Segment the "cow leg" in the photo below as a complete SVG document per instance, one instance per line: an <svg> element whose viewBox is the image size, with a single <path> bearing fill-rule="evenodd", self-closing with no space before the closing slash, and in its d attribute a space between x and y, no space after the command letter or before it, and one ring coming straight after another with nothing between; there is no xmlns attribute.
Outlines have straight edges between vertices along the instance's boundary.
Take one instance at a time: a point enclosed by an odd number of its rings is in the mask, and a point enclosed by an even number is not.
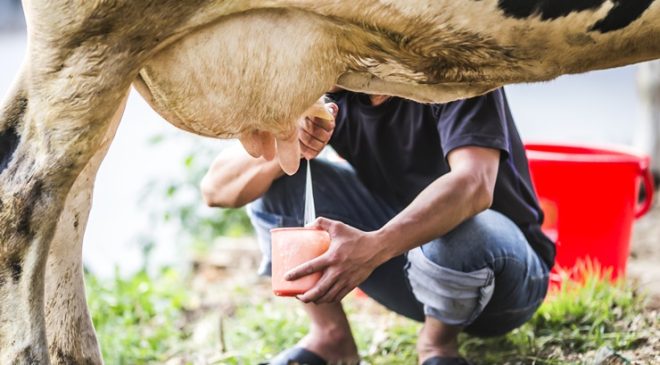
<svg viewBox="0 0 660 365"><path fill-rule="evenodd" d="M0 281L0 364L49 364L44 315L44 275L50 243L69 191L83 169L101 146L109 128L111 120L128 90L130 79L104 77L110 71L117 75L131 75L131 71L111 69L122 65L116 63L103 70L90 68L87 74L54 74L38 67L32 67L15 91L11 94L5 107L0 110L0 135L4 140L0 168Z"/></svg>
<svg viewBox="0 0 660 365"><path fill-rule="evenodd" d="M43 324L43 309L40 305L40 286L43 263L41 249L43 238L35 236L30 225L33 217L31 209L37 197L43 195L43 184L31 180L26 170L35 163L35 159L27 160L26 145L22 141L21 135L25 127L25 118L28 100L26 88L26 80L23 72L0 108L0 219L1 223L0 228L0 364L47 363L48 359L45 350L45 328ZM22 179L15 175L20 171L24 174Z"/></svg>
<svg viewBox="0 0 660 365"><path fill-rule="evenodd" d="M49 250L45 282L45 315L49 354L52 364L103 364L102 358L86 302L82 261L82 243L91 205L95 176L114 136L125 107L126 97L113 117L102 145L75 181L66 199L64 210L59 219Z"/></svg>

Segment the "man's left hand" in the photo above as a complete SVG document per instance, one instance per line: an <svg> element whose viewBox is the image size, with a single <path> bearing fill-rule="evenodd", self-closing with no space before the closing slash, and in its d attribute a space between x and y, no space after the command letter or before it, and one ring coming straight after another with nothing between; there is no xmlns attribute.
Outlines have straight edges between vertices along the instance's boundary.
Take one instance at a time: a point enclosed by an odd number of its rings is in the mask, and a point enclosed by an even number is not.
<svg viewBox="0 0 660 365"><path fill-rule="evenodd" d="M319 217L311 226L325 230L330 234L331 243L327 252L317 258L300 265L288 272L284 277L288 280L294 280L318 271L323 271L323 275L317 284L305 293L297 298L306 303L313 302L317 304L323 303L338 302L361 283L368 278L374 269L386 260L374 234L362 231L341 222Z"/></svg>
<svg viewBox="0 0 660 365"><path fill-rule="evenodd" d="M310 160L316 158L321 152L325 146L329 143L335 127L335 121L316 117L306 117L300 121L298 136L302 155L305 159ZM336 117L338 110L338 106L334 103L327 103L323 105L331 113L333 117Z"/></svg>

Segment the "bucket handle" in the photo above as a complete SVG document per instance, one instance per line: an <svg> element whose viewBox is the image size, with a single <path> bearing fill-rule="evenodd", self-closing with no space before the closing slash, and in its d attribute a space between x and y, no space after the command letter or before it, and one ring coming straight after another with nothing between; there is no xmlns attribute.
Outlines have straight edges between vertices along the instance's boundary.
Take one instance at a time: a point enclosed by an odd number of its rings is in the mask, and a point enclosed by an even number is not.
<svg viewBox="0 0 660 365"><path fill-rule="evenodd" d="M646 214L650 209L652 204L654 192L653 176L650 170L650 165L651 164L647 163L643 165L641 171L641 178L642 178L645 190L645 200L640 204L638 206L635 213L635 219L639 218Z"/></svg>

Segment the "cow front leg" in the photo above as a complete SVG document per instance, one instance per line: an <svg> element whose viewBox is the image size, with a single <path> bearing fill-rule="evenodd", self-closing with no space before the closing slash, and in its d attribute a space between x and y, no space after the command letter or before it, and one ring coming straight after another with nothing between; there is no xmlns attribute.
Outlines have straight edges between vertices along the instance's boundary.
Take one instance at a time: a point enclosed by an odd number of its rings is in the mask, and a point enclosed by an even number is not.
<svg viewBox="0 0 660 365"><path fill-rule="evenodd" d="M94 182L99 167L114 137L126 104L126 97L113 117L105 137L99 149L77 178L68 195L50 247L45 277L45 318L50 358L52 363L65 365L74 364L103 364L102 358L92 322L87 306L84 283L82 259L82 247L85 230L91 207Z"/></svg>
<svg viewBox="0 0 660 365"><path fill-rule="evenodd" d="M0 112L0 135L4 142L0 158L0 279L0 364L49 364L44 311L44 272L51 241L70 189L84 168L100 147L111 123L111 119L127 92L131 80L113 79L114 85L110 85L102 79L95 81L73 77L58 78L32 70L29 81L38 80L39 84L32 85L26 80L20 84L29 86L17 88Z"/></svg>
<svg viewBox="0 0 660 365"><path fill-rule="evenodd" d="M47 363L48 359L45 349L45 329L43 325L43 310L40 306L40 287L44 255L39 253L44 239L35 235L31 225L33 213L32 208L38 197L43 195L43 183L34 181L26 173L22 177L16 176L17 171L26 172L29 165L34 165L36 160L27 158L26 144L21 142L21 135L25 127L28 101L25 72L19 78L0 108L0 223L0 292L0 364ZM18 188L18 184L22 185L23 189Z"/></svg>

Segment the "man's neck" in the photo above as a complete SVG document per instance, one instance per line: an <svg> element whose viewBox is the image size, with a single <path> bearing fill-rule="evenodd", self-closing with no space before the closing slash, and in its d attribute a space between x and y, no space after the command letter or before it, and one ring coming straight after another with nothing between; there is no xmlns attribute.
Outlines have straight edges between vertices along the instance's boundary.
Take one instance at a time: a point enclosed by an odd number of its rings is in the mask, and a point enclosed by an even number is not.
<svg viewBox="0 0 660 365"><path fill-rule="evenodd" d="M387 95L369 95L372 106L376 106L380 105L386 101L391 97Z"/></svg>

